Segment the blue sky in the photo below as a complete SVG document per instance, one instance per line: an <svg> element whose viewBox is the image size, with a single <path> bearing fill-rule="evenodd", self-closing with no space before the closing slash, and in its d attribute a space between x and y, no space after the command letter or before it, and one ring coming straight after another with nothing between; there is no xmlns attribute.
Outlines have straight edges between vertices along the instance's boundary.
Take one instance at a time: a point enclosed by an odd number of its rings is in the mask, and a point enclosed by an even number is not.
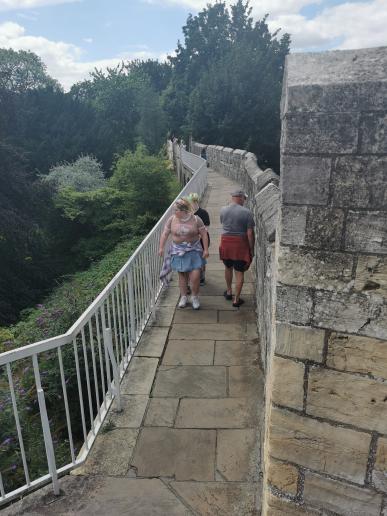
<svg viewBox="0 0 387 516"><path fill-rule="evenodd" d="M206 4L206 0L0 0L0 47L32 50L42 57L50 74L68 88L75 82L88 76L89 71L96 67L112 66L122 59L149 58L165 59L176 47L177 40L182 38L182 28L189 13L195 14ZM271 30L280 28L292 34L292 51L317 51L339 48L356 48L387 45L387 0L250 0L256 20L266 13L270 14L268 21Z"/></svg>

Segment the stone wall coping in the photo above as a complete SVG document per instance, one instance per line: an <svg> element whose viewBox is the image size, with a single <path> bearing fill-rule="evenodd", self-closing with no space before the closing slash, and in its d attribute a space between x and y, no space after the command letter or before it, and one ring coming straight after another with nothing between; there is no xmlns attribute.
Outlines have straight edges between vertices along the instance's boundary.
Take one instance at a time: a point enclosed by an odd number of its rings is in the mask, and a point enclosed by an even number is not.
<svg viewBox="0 0 387 516"><path fill-rule="evenodd" d="M256 206L255 209L261 219L264 230L268 241L273 243L275 237L281 203L281 193L279 187L271 182L263 188L260 192L255 195Z"/></svg>

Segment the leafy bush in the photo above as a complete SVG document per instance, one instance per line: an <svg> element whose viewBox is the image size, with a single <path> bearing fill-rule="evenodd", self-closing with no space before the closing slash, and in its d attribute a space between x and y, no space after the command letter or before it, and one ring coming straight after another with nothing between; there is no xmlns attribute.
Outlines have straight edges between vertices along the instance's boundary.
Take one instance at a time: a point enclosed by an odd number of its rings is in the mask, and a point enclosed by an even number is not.
<svg viewBox="0 0 387 516"><path fill-rule="evenodd" d="M69 187L78 192L85 192L101 188L105 185L105 179L101 164L94 158L88 155L79 157L74 163L65 163L52 167L48 175L46 176L42 176L42 181L50 185L57 190L64 188Z"/></svg>

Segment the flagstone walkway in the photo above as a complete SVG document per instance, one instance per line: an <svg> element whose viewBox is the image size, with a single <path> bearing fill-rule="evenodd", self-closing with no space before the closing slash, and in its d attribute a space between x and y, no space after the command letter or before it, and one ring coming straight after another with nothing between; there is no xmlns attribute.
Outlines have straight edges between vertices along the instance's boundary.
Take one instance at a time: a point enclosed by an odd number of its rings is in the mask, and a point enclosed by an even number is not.
<svg viewBox="0 0 387 516"><path fill-rule="evenodd" d="M86 464L61 480L62 495L56 499L48 486L7 509L9 514L48 515L110 515L151 516L214 515L235 516L256 515L260 513L260 425L263 408L263 377L258 362L258 343L252 299L252 274L248 272L242 296L246 302L240 309L235 309L222 295L225 288L223 266L218 257L218 247L220 236L219 209L229 201L229 193L236 183L210 171L207 207L211 220L211 244L205 286L201 288L201 310L193 311L190 306L179 310L176 306L179 296L176 279L161 297L154 321L148 325L122 383L123 413L112 412L108 417L105 430L99 435Z"/></svg>

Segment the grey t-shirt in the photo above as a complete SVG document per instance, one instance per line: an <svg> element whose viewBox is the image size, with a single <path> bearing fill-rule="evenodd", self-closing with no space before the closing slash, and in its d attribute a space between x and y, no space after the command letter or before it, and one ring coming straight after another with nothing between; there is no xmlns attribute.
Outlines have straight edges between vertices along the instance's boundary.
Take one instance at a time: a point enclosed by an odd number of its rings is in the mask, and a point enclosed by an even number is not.
<svg viewBox="0 0 387 516"><path fill-rule="evenodd" d="M223 225L223 229L222 233L230 235L245 235L248 228L254 228L255 225L252 213L250 210L236 203L233 203L230 205L222 208L220 214L220 221Z"/></svg>

